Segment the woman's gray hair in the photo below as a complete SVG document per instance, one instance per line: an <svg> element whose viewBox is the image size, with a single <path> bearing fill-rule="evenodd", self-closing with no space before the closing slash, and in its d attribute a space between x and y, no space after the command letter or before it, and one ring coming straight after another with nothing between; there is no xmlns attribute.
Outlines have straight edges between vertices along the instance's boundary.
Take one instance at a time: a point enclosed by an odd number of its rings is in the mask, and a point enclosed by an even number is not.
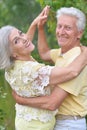
<svg viewBox="0 0 87 130"><path fill-rule="evenodd" d="M0 69L5 69L11 66L12 62L11 57L11 53L9 43L9 36L13 28L14 30L15 27L8 25L6 26L2 26L4 27L0 28Z"/></svg>
<svg viewBox="0 0 87 130"><path fill-rule="evenodd" d="M67 8L69 7L62 7L64 8L60 8L57 12L56 15L57 21L58 19L61 15L68 15L73 16L77 18L77 22L76 25L79 31L81 31L85 29L86 23L86 17L84 13L80 10L76 8L72 7Z"/></svg>

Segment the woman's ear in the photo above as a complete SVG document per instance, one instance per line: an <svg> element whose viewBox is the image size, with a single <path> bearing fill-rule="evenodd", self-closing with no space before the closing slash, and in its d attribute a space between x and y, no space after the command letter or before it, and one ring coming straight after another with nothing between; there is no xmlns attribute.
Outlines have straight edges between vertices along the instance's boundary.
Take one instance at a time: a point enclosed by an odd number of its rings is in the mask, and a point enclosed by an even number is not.
<svg viewBox="0 0 87 130"><path fill-rule="evenodd" d="M15 59L17 59L18 55L17 57L17 54L14 53L12 57Z"/></svg>

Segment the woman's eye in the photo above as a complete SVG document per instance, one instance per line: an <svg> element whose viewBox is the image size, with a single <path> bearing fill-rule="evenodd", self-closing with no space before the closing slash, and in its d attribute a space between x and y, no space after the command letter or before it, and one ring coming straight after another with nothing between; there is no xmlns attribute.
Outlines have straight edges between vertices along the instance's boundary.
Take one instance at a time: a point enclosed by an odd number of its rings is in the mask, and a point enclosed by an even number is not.
<svg viewBox="0 0 87 130"><path fill-rule="evenodd" d="M15 44L19 43L18 42L18 40L15 40Z"/></svg>
<svg viewBox="0 0 87 130"><path fill-rule="evenodd" d="M22 33L24 32L20 31L20 35L24 34Z"/></svg>

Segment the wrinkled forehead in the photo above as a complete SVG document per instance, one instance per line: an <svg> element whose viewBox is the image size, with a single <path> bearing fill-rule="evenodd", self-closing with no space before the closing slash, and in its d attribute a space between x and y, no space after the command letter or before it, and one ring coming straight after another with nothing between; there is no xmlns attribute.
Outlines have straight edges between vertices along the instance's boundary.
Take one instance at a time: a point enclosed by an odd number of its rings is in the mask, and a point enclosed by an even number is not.
<svg viewBox="0 0 87 130"><path fill-rule="evenodd" d="M74 16L66 15L65 14L61 15L58 19L57 24L60 24L72 26L76 26L77 22L77 18Z"/></svg>
<svg viewBox="0 0 87 130"><path fill-rule="evenodd" d="M12 29L12 30L9 37L10 42L12 42L15 37L19 36L19 31L21 30L19 30L15 28L16 29Z"/></svg>

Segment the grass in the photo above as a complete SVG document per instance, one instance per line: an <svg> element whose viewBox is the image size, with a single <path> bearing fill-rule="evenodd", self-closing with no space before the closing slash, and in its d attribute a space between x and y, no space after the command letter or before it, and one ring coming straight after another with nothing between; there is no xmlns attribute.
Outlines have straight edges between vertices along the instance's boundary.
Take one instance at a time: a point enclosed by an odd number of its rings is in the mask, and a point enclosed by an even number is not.
<svg viewBox="0 0 87 130"><path fill-rule="evenodd" d="M7 82L5 81L4 76L4 71L0 71L0 130L15 130L14 125L15 120L14 122L15 116L15 106L14 108L15 103L11 94L11 89Z"/></svg>

